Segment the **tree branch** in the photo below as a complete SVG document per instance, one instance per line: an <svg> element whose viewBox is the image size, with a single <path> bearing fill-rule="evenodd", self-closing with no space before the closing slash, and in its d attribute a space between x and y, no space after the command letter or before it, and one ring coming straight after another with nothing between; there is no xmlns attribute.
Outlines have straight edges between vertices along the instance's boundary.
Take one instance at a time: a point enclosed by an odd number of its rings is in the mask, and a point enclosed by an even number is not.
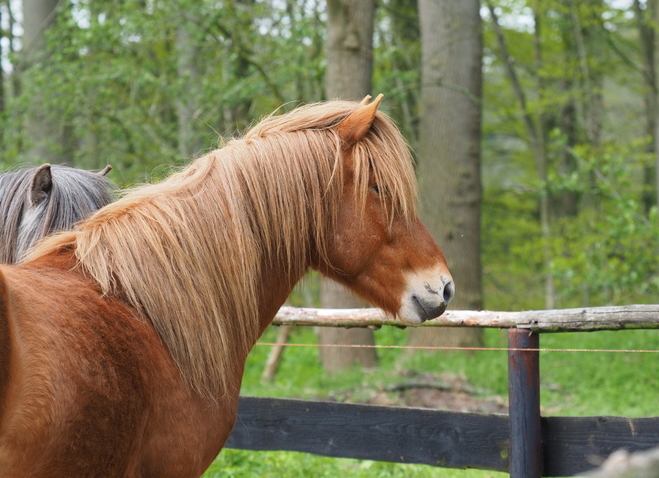
<svg viewBox="0 0 659 478"><path fill-rule="evenodd" d="M231 38L236 47L236 51L240 57L242 59L251 65L254 66L266 83L279 103L285 103L285 100L277 85L268 75L263 66L253 59L253 53L249 48L245 46L240 37L224 26L218 21L215 25L226 37Z"/></svg>
<svg viewBox="0 0 659 478"><path fill-rule="evenodd" d="M526 96L518 77L514 64L514 59L509 53L503 32L499 22L498 16L495 12L495 8L490 0L485 0L492 19L492 23L495 33L500 52L500 58L504 65L508 77L512 85L514 93L520 105L525 125L530 138L533 143L538 144L538 139L536 133L536 125L528 109L527 105Z"/></svg>

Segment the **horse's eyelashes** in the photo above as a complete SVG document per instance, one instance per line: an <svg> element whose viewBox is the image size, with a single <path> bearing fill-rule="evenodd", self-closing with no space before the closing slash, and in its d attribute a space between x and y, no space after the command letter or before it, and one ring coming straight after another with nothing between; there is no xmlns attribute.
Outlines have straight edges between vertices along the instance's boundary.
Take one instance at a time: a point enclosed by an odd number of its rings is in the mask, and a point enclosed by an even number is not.
<svg viewBox="0 0 659 478"><path fill-rule="evenodd" d="M376 195L381 197L386 196L387 196L388 192L388 190L386 186L376 185L371 186L371 189Z"/></svg>

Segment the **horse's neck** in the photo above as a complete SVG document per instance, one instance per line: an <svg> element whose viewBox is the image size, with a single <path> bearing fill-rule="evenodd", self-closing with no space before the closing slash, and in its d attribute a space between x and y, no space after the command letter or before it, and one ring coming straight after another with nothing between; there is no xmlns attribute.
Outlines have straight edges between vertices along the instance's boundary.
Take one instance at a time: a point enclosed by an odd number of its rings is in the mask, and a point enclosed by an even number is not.
<svg viewBox="0 0 659 478"><path fill-rule="evenodd" d="M284 303L292 291L296 283L301 279L301 275L288 273L286 267L278 267L270 266L263 269L262 279L259 293L260 295L259 299L260 336L271 323L279 309Z"/></svg>

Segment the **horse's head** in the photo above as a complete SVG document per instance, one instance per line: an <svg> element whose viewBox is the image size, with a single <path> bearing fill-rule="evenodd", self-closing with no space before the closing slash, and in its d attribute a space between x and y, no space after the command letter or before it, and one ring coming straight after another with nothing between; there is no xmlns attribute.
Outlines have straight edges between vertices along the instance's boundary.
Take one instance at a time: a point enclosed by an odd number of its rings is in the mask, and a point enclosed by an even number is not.
<svg viewBox="0 0 659 478"><path fill-rule="evenodd" d="M376 112L381 96L368 105L369 96L346 118L337 127L342 143L342 194L333 228L327 237L325 258L318 268L326 275L345 285L364 298L407 323L417 324L442 315L454 294L454 284L441 250L416 213L416 185L409 151L400 134L385 116ZM377 164L381 158L374 149L386 149L390 165ZM376 117L381 130L377 132ZM377 145L373 148L361 142ZM391 159L392 152L399 158ZM394 137L394 144L387 144Z"/></svg>
<svg viewBox="0 0 659 478"><path fill-rule="evenodd" d="M26 170L31 176L25 177L20 190L23 195L22 201L13 208L21 214L16 228L15 247L16 251L14 260L19 260L37 240L46 235L71 228L75 223L83 219L99 208L109 203L113 198L113 184L105 177L112 168L108 165L102 171L94 172L45 163L38 167Z"/></svg>
<svg viewBox="0 0 659 478"><path fill-rule="evenodd" d="M31 179L27 205L28 208L34 208L50 198L53 187L53 178L52 167L49 163L45 163L35 169ZM99 177L105 177L112 168L112 166L107 165L104 169L96 173L86 172L80 173L82 178L82 174L86 174L90 177L96 176Z"/></svg>

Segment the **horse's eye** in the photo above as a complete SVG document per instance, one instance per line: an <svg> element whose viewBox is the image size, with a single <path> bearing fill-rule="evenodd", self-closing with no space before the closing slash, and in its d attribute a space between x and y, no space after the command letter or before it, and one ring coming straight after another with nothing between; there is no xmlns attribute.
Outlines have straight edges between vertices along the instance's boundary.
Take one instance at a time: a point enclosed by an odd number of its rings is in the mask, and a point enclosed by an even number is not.
<svg viewBox="0 0 659 478"><path fill-rule="evenodd" d="M378 185L374 185L370 188L374 191L374 193L379 196L381 195L381 193L380 189Z"/></svg>

